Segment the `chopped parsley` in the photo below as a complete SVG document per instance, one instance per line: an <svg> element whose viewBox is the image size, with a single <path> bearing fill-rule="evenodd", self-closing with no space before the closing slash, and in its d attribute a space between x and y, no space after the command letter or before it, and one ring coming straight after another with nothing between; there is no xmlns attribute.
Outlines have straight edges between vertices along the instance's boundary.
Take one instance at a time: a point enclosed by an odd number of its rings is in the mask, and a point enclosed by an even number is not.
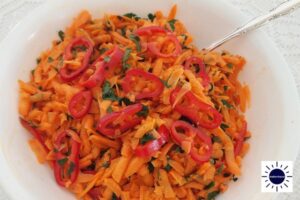
<svg viewBox="0 0 300 200"><path fill-rule="evenodd" d="M177 153L184 153L184 151L179 145L175 144L172 148L172 150L176 152Z"/></svg>
<svg viewBox="0 0 300 200"><path fill-rule="evenodd" d="M74 120L73 119L73 118L70 114L66 113L67 122L68 121Z"/></svg>
<svg viewBox="0 0 300 200"><path fill-rule="evenodd" d="M125 37L126 35L126 28L124 27L122 28L121 29L121 35Z"/></svg>
<svg viewBox="0 0 300 200"><path fill-rule="evenodd" d="M32 71L31 69L31 74L34 75L35 69L33 69Z"/></svg>
<svg viewBox="0 0 300 200"><path fill-rule="evenodd" d="M170 88L172 86L168 84L168 82L170 78L171 74L170 74L168 78L166 79L168 80L163 80L161 79L162 82L166 88Z"/></svg>
<svg viewBox="0 0 300 200"><path fill-rule="evenodd" d="M55 60L51 57L48 57L48 58L47 62L50 63L54 61Z"/></svg>
<svg viewBox="0 0 300 200"><path fill-rule="evenodd" d="M221 101L224 106L230 109L234 108L233 107L227 100L222 99Z"/></svg>
<svg viewBox="0 0 300 200"><path fill-rule="evenodd" d="M65 164L68 160L68 158L62 158L64 159L57 160L57 163L61 166L65 165Z"/></svg>
<svg viewBox="0 0 300 200"><path fill-rule="evenodd" d="M36 61L37 65L38 64L41 62L41 58L37 58Z"/></svg>
<svg viewBox="0 0 300 200"><path fill-rule="evenodd" d="M143 106L141 111L140 111L136 114L140 117L145 117L149 114L149 110L148 106L142 105Z"/></svg>
<svg viewBox="0 0 300 200"><path fill-rule="evenodd" d="M217 136L213 136L212 139L213 143L217 143L216 142L220 143L221 141L221 139Z"/></svg>
<svg viewBox="0 0 300 200"><path fill-rule="evenodd" d="M116 194L114 193L112 193L112 197L111 200L118 200L118 198Z"/></svg>
<svg viewBox="0 0 300 200"><path fill-rule="evenodd" d="M133 102L131 102L128 98L124 97L122 98L120 98L118 104L119 102L120 107L122 104L123 103L127 106L133 104Z"/></svg>
<svg viewBox="0 0 300 200"><path fill-rule="evenodd" d="M104 53L109 49L105 48L100 48L99 51L100 55Z"/></svg>
<svg viewBox="0 0 300 200"><path fill-rule="evenodd" d="M107 57L104 57L104 62L106 62L106 63L110 62L111 58L109 56L105 56Z"/></svg>
<svg viewBox="0 0 300 200"><path fill-rule="evenodd" d="M225 92L226 91L228 90L228 86L226 85L223 87Z"/></svg>
<svg viewBox="0 0 300 200"><path fill-rule="evenodd" d="M228 128L230 127L226 124L224 123L220 123L222 124L220 126L223 131L224 131Z"/></svg>
<svg viewBox="0 0 300 200"><path fill-rule="evenodd" d="M103 100L108 100L117 101L119 99L116 95L112 87L111 88L111 84L107 81L105 81L103 85L102 92L102 96Z"/></svg>
<svg viewBox="0 0 300 200"><path fill-rule="evenodd" d="M149 12L148 17L151 22L154 22L152 21L156 18L155 14L150 13Z"/></svg>
<svg viewBox="0 0 300 200"><path fill-rule="evenodd" d="M68 176L70 176L73 172L75 168L75 163L71 161L70 164L70 165L67 172Z"/></svg>
<svg viewBox="0 0 300 200"><path fill-rule="evenodd" d="M173 20L168 21L168 23L172 31L176 30L175 29L175 24L177 20L175 19L171 19Z"/></svg>
<svg viewBox="0 0 300 200"><path fill-rule="evenodd" d="M130 40L131 40L135 43L137 51L140 52L141 50L140 38L137 36L133 34L132 34L129 36Z"/></svg>
<svg viewBox="0 0 300 200"><path fill-rule="evenodd" d="M139 143L143 145L150 141L155 140L155 137L150 133L146 133L146 135L145 133L141 139L140 139Z"/></svg>
<svg viewBox="0 0 300 200"><path fill-rule="evenodd" d="M154 170L154 167L152 163L153 162L148 162L148 169L151 174Z"/></svg>
<svg viewBox="0 0 300 200"><path fill-rule="evenodd" d="M220 191L214 191L209 193L208 192L207 199L208 200L215 200L215 198L218 194L219 196Z"/></svg>
<svg viewBox="0 0 300 200"><path fill-rule="evenodd" d="M168 173L172 168L170 164L168 162L167 164L164 168Z"/></svg>
<svg viewBox="0 0 300 200"><path fill-rule="evenodd" d="M130 12L132 13L128 13L124 14L124 16L132 19L138 20L141 18L139 17L134 13Z"/></svg>
<svg viewBox="0 0 300 200"><path fill-rule="evenodd" d="M217 172L216 170L217 175L222 173L222 172L224 168L224 164L222 164L217 170Z"/></svg>
<svg viewBox="0 0 300 200"><path fill-rule="evenodd" d="M110 163L111 162L107 161L103 163L102 166L104 168L108 168L110 165Z"/></svg>
<svg viewBox="0 0 300 200"><path fill-rule="evenodd" d="M106 113L112 113L113 111L112 107L110 106L109 106L106 111L108 112Z"/></svg>
<svg viewBox="0 0 300 200"><path fill-rule="evenodd" d="M204 187L205 190L207 190L215 186L215 182L213 181L212 180L209 184Z"/></svg>
<svg viewBox="0 0 300 200"><path fill-rule="evenodd" d="M233 68L233 64L232 63L228 63L227 66L228 68L232 69Z"/></svg>
<svg viewBox="0 0 300 200"><path fill-rule="evenodd" d="M124 54L122 58L122 67L125 72L128 68L129 69L130 66L129 65L127 62L127 61L129 58L132 51L132 49L130 48L126 48Z"/></svg>
<svg viewBox="0 0 300 200"><path fill-rule="evenodd" d="M65 36L65 34L61 29L59 32L58 30L58 35L61 41L63 41Z"/></svg>

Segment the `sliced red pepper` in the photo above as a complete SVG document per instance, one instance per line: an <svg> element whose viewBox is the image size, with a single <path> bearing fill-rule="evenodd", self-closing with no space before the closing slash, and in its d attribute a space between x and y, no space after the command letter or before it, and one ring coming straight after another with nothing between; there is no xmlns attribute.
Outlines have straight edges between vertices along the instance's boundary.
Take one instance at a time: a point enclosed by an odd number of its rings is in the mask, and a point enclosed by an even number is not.
<svg viewBox="0 0 300 200"><path fill-rule="evenodd" d="M91 189L91 191L90 189L88 193L89 195L92 199L92 200L96 200L100 199L101 195L100 187L95 187Z"/></svg>
<svg viewBox="0 0 300 200"><path fill-rule="evenodd" d="M147 46L149 50L153 55L163 58L176 57L180 55L182 51L182 49L181 45L179 41L175 35L171 33L167 33L164 43L168 41L172 42L173 43L175 47L173 52L166 54L167 53L162 53L161 50L162 46L158 47L157 43L155 42L149 42Z"/></svg>
<svg viewBox="0 0 300 200"><path fill-rule="evenodd" d="M58 134L56 139L54 143L55 143L55 147L56 151L54 165L54 172L55 178L57 182L60 186L67 187L65 186L69 183L71 184L75 182L78 176L79 172L79 157L80 143L78 143L73 137L72 139L72 135L67 132L69 131L63 131ZM71 149L68 149L68 146L70 146ZM67 137L70 136L70 139ZM69 140L69 144L68 143Z"/></svg>
<svg viewBox="0 0 300 200"><path fill-rule="evenodd" d="M158 33L166 34L168 31L165 29L159 26L150 26L146 27L143 27L136 30L135 33L136 34L140 36L151 36L155 34L160 34Z"/></svg>
<svg viewBox="0 0 300 200"><path fill-rule="evenodd" d="M80 91L71 98L68 108L70 113L72 116L73 117L77 119L81 118L88 113L89 110L91 106L92 100L92 92L90 91Z"/></svg>
<svg viewBox="0 0 300 200"><path fill-rule="evenodd" d="M156 152L168 141L169 137L169 131L165 125L161 125L158 130L159 135L160 133L160 138L150 141L143 145L139 144L135 150L135 155L142 157L145 157L153 155Z"/></svg>
<svg viewBox="0 0 300 200"><path fill-rule="evenodd" d="M123 52L118 46L115 46L112 50L107 52L103 55L96 59L92 65L92 68L95 68L95 72L85 80L81 80L81 85L88 88L92 88L98 85L100 85L101 86L105 78L107 78L114 70L115 69L121 66L122 58L124 53ZM103 60L107 57L109 60L107 61Z"/></svg>
<svg viewBox="0 0 300 200"><path fill-rule="evenodd" d="M87 69L89 62L89 60L93 52L93 44L87 39L83 37L80 37L73 39L70 43L66 48L64 53L63 58L65 61L73 59L73 56L72 51L75 47L80 46L84 46L86 49L86 51L80 67L78 69L74 70L73 71L68 68L67 64L62 67L59 72L60 76L62 80L68 82L73 80L78 77L81 73Z"/></svg>
<svg viewBox="0 0 300 200"><path fill-rule="evenodd" d="M234 152L235 156L239 155L240 152L243 146L246 133L247 133L247 122L245 121L243 121L241 131L240 129L239 134L236 139L235 143Z"/></svg>
<svg viewBox="0 0 300 200"><path fill-rule="evenodd" d="M222 120L222 115L215 109L211 106L205 103L200 100L190 91L189 91L182 96L182 100L175 105L174 109L182 115L188 118L192 121L198 126L200 126L204 128L211 129L217 128L221 124ZM180 92L181 88L175 88L171 93L170 98L170 102L173 106L175 102L178 94Z"/></svg>
<svg viewBox="0 0 300 200"><path fill-rule="evenodd" d="M119 137L123 133L132 128L140 123L142 119L136 115L138 112L142 110L143 106L142 104L135 104L128 106L120 111L111 113L104 116L100 119L97 126L97 130L104 135L113 138Z"/></svg>
<svg viewBox="0 0 300 200"><path fill-rule="evenodd" d="M136 99L138 99L153 98L158 96L163 92L164 86L161 80L156 76L148 72L146 72L140 69L134 69L127 71L126 75L122 82L122 89L127 93L131 92L133 90L134 86L134 81L135 83L137 78L142 78L144 82L147 81L151 84L151 89L149 92L149 89L145 87L142 91L138 92L136 95Z"/></svg>
<svg viewBox="0 0 300 200"><path fill-rule="evenodd" d="M184 145L189 144L190 146L190 151L188 152L191 156L191 158L195 160L198 164L202 164L202 163L207 161L210 159L212 152L212 145L211 138L200 130L192 126L189 123L182 121L179 120L174 122L173 123L171 127L171 134L173 138L176 143L184 148ZM195 138L196 137L201 140L201 141L205 146L206 150L204 154L199 154L194 142ZM184 133L179 133L178 130L184 131L182 132Z"/></svg>
<svg viewBox="0 0 300 200"><path fill-rule="evenodd" d="M33 135L35 139L37 139L39 142L44 148L46 152L49 152L49 148L45 145L45 142L43 138L42 137L41 131L40 133L37 129L36 129L31 126L28 122L21 118L19 118L21 123L23 127Z"/></svg>
<svg viewBox="0 0 300 200"><path fill-rule="evenodd" d="M189 69L194 65L196 64L199 69L200 70L196 70L196 72L202 79L202 83L205 88L209 83L210 81L210 79L205 69L205 65L203 61L200 58L192 56L193 57L188 58L185 62L185 66L184 64L185 69Z"/></svg>

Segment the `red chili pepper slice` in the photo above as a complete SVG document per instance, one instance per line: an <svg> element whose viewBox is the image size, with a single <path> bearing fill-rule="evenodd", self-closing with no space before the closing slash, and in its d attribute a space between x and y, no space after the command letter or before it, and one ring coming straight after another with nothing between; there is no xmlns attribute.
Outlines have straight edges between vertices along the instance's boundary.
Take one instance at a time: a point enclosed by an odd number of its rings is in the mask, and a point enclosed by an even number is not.
<svg viewBox="0 0 300 200"><path fill-rule="evenodd" d="M66 187L66 184L75 182L78 176L79 172L79 157L80 143L79 143L74 139L72 137L68 132L69 131L63 131L58 134L56 139L55 142L55 147L58 152L55 155L54 168L54 172L55 178L57 182L60 186ZM68 144L67 145L65 139L70 141L70 150L67 148ZM70 139L66 136L71 136L71 138ZM70 153L70 155L66 154Z"/></svg>
<svg viewBox="0 0 300 200"><path fill-rule="evenodd" d="M168 31L165 29L159 26L150 26L146 27L143 27L136 30L135 33L136 34L140 36L152 36L154 34L163 33L161 34L166 34Z"/></svg>
<svg viewBox="0 0 300 200"><path fill-rule="evenodd" d="M19 118L21 123L23 127L33 135L35 139L37 139L44 148L47 151L45 152L49 152L49 148L45 145L45 142L43 138L42 137L41 131L40 133L37 129L36 129L31 126L28 122L21 118Z"/></svg>
<svg viewBox="0 0 300 200"><path fill-rule="evenodd" d="M169 131L165 125L161 125L158 130L158 134L159 133L161 137L157 139L150 141L143 145L138 145L136 149L135 150L135 155L142 157L145 157L153 155L156 152L168 141L169 137Z"/></svg>
<svg viewBox="0 0 300 200"><path fill-rule="evenodd" d="M113 138L118 137L123 133L132 128L141 122L141 118L136 115L138 112L142 110L143 106L142 104L135 104L128 106L120 111L111 113L104 116L100 119L97 126L97 130L104 135Z"/></svg>
<svg viewBox="0 0 300 200"><path fill-rule="evenodd" d="M202 163L207 161L210 159L212 152L212 145L211 138L200 130L196 128L195 128L186 122L178 120L178 121L173 122L172 126L171 127L171 134L174 140L177 144L182 146L186 144L190 144L190 152L186 152L191 155L191 158L195 160L198 164L202 164ZM199 154L195 144L195 137L196 137L201 140L201 142L205 145L206 149L205 153L203 154ZM182 132L184 133L179 133L178 130L184 131Z"/></svg>
<svg viewBox="0 0 300 200"><path fill-rule="evenodd" d="M180 102L175 105L174 109L182 115L188 118L194 122L195 124L204 128L211 129L217 128L221 124L222 120L222 115L215 109L211 106L201 101L190 91L188 91L183 97L181 103ZM182 88L175 88L171 93L170 98L170 102L173 106L174 104L177 96L181 89ZM209 119L212 118L211 120Z"/></svg>
<svg viewBox="0 0 300 200"><path fill-rule="evenodd" d="M164 42L171 41L174 45L175 47L173 52L166 54L161 52L161 48L163 47L158 47L156 43L157 42L149 42L147 46L149 50L152 54L163 58L176 57L180 55L182 51L182 48L180 43L175 35L171 33L167 33L167 34L166 38Z"/></svg>
<svg viewBox="0 0 300 200"><path fill-rule="evenodd" d="M88 193L89 195L92 199L92 200L96 200L100 199L101 195L101 192L100 187L95 187L91 189L91 191L90 189Z"/></svg>
<svg viewBox="0 0 300 200"><path fill-rule="evenodd" d="M235 156L239 155L240 152L242 148L244 141L247 130L247 122L245 121L243 121L241 131L240 129L239 134L237 138L236 139L234 150L234 152Z"/></svg>
<svg viewBox="0 0 300 200"><path fill-rule="evenodd" d="M77 69L72 71L72 70L69 69L67 65L65 65L60 69L59 73L62 80L68 82L73 80L78 77L81 73L87 69L89 62L89 60L92 54L93 50L93 44L87 39L83 37L80 37L73 39L70 43L66 48L63 57L64 61L73 59L73 57L72 50L76 47L80 46L84 46L86 48L86 52L82 61L82 62L81 66Z"/></svg>
<svg viewBox="0 0 300 200"><path fill-rule="evenodd" d="M193 57L188 58L185 62L185 66L184 64L185 69L189 69L194 65L196 64L199 69L197 71L196 69L196 73L202 78L202 83L205 88L209 83L210 81L210 79L206 71L205 70L205 66L204 62L200 58L192 56Z"/></svg>
<svg viewBox="0 0 300 200"><path fill-rule="evenodd" d="M127 93L131 92L133 90L134 82L139 78L143 79L143 81L148 81L150 84L151 90L150 90L146 87L143 88L142 91L137 92L136 97L137 100L141 99L157 97L158 96L163 92L164 86L161 80L156 76L148 72L146 72L140 69L134 69L127 71L126 75L122 82L122 89Z"/></svg>
<svg viewBox="0 0 300 200"><path fill-rule="evenodd" d="M92 88L98 85L100 85L101 86L105 78L107 78L112 72L113 74L114 69L120 67L121 65L123 54L124 54L122 50L117 46L116 46L111 50L107 52L103 55L101 56L92 64L92 68L95 68L95 72L85 80L81 80L81 85L88 88ZM108 61L103 60L107 57L110 60Z"/></svg>
<svg viewBox="0 0 300 200"><path fill-rule="evenodd" d="M92 100L92 92L90 91L80 91L71 98L68 108L70 113L72 116L73 117L77 119L81 118L86 114L87 114L91 106Z"/></svg>

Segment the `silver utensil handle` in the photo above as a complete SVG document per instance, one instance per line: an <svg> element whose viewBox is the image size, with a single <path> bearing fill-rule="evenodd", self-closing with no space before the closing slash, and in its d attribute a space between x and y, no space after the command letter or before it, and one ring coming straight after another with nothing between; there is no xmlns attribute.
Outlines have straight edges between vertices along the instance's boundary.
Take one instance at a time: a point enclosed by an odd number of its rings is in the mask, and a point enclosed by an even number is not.
<svg viewBox="0 0 300 200"><path fill-rule="evenodd" d="M223 38L211 44L209 47L205 48L206 50L211 51L220 46L226 42L238 36L244 35L248 32L258 28L263 25L272 20L282 16L290 13L300 7L300 0L290 0L285 2L284 2L278 6L270 10L269 13L259 16L249 21L249 22L242 26L238 28L234 31Z"/></svg>

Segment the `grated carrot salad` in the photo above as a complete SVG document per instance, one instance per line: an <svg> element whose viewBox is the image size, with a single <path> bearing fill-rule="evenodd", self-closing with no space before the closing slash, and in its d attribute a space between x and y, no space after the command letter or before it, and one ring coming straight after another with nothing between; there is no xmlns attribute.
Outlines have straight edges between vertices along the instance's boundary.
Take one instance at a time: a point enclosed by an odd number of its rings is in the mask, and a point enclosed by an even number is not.
<svg viewBox="0 0 300 200"><path fill-rule="evenodd" d="M179 20L175 18L177 8L175 4L167 16L160 11L148 14L148 18L141 18L133 13L122 15L105 15L100 19L93 19L88 11L82 11L64 31L59 31L60 40L53 41L51 48L41 53L29 82L19 81L20 93L19 98L19 111L21 123L34 137L28 142L40 163L48 163L55 173L54 177L59 185L74 193L78 199L141 199L214 199L217 195L226 191L231 180L236 181L241 174L242 159L249 149L247 139L251 136L243 113L249 108L250 94L249 87L238 82L238 75L245 64L245 58L226 52L210 52L199 50L192 44L193 39Z"/></svg>

